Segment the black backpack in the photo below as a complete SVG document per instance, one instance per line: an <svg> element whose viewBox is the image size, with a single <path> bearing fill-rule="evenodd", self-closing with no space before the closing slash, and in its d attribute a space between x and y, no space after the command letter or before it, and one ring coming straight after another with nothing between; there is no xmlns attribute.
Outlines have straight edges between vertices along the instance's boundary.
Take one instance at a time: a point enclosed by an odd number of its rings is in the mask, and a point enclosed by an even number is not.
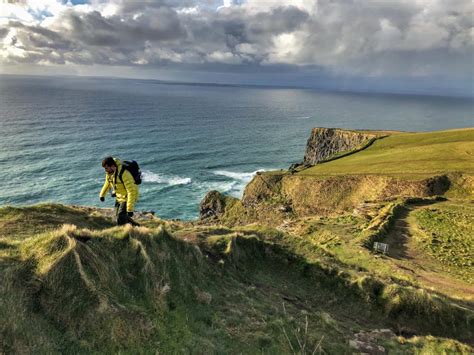
<svg viewBox="0 0 474 355"><path fill-rule="evenodd" d="M132 161L123 161L122 164L122 169L119 175L120 179L123 185L123 180L122 176L124 172L124 170L128 170L131 174L134 179L135 184L138 185L142 183L142 174L140 170L140 168L138 164L135 160L130 160Z"/></svg>

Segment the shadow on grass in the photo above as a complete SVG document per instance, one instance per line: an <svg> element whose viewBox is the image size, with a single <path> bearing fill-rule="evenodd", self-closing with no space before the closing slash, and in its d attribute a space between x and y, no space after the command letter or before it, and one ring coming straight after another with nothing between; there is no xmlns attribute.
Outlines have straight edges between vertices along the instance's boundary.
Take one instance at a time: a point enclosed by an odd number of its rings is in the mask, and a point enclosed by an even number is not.
<svg viewBox="0 0 474 355"><path fill-rule="evenodd" d="M0 241L0 250L5 249L9 249L13 247L11 244L6 243L2 241Z"/></svg>
<svg viewBox="0 0 474 355"><path fill-rule="evenodd" d="M273 285L277 280L266 276L267 283L262 283L257 276L266 269L271 274L288 273L293 281L286 292L279 291L282 301L289 302L304 310L308 306L329 308L342 319L348 314L357 319L358 324L368 323L373 325L379 322L395 329L400 333L409 332L420 335L431 334L441 336L448 336L464 341L472 336L474 302L462 302L466 308L461 310L459 301L445 296L441 297L435 294L406 283L402 285L391 282L387 283L365 274L355 277L335 266L327 266L317 263L308 263L304 257L295 254L278 245L267 243L257 238L237 236L228 241L225 257L231 261L232 267L236 269L243 282L253 281L259 289L276 289ZM309 292L302 295L290 290L302 287Z"/></svg>
<svg viewBox="0 0 474 355"><path fill-rule="evenodd" d="M390 248L388 256L398 260L408 259L407 260L413 259L408 254L408 249L407 245L409 241L413 236L410 231L410 227L407 219L409 214L418 208L420 208L447 200L442 198L433 199L429 199L413 198L415 199L408 200L406 205L398 211L396 218L392 223L389 231L382 240L382 242L389 244Z"/></svg>

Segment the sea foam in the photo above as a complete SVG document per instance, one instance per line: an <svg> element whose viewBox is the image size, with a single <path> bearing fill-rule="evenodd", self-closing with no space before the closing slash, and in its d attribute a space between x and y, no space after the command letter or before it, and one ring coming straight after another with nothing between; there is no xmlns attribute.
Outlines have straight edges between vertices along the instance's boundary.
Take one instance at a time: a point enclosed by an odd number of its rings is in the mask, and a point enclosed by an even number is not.
<svg viewBox="0 0 474 355"><path fill-rule="evenodd" d="M145 182L163 184L170 186L181 185L187 185L191 183L192 183L192 179L187 177L173 176L168 176L154 173L150 171L143 171L142 173L143 181Z"/></svg>
<svg viewBox="0 0 474 355"><path fill-rule="evenodd" d="M264 171L264 169L260 169L253 172L245 173L247 172L235 172L223 170L219 170L212 172L216 175L225 176L233 179L238 180L245 182L249 182L258 172L260 172Z"/></svg>

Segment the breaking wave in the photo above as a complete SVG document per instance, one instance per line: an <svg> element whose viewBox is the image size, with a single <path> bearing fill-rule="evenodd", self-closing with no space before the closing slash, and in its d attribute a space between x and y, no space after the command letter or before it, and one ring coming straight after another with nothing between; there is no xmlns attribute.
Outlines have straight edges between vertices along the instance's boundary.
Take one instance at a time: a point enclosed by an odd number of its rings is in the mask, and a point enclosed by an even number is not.
<svg viewBox="0 0 474 355"><path fill-rule="evenodd" d="M213 172L216 175L225 177L234 180L230 182L223 182L215 183L216 187L212 188L223 193L226 193L237 198L241 198L243 194L244 190L246 186L258 172L266 171L264 169L260 169L253 172L237 172L222 170L217 170Z"/></svg>
<svg viewBox="0 0 474 355"><path fill-rule="evenodd" d="M230 182L208 182L200 184L200 187L202 190L207 192L212 190L216 190L222 193L229 193L233 195L239 192L239 190L238 185L236 181L232 181Z"/></svg>
<svg viewBox="0 0 474 355"><path fill-rule="evenodd" d="M154 173L150 171L143 171L142 173L143 181L145 182L163 184L170 186L183 185L187 185L192 183L192 179L187 177L173 176L168 176Z"/></svg>
<svg viewBox="0 0 474 355"><path fill-rule="evenodd" d="M248 173L240 172L235 172L223 170L219 170L212 172L216 175L225 176L233 179L242 181L247 183L248 182L259 172L265 171L262 169L260 169L253 172Z"/></svg>

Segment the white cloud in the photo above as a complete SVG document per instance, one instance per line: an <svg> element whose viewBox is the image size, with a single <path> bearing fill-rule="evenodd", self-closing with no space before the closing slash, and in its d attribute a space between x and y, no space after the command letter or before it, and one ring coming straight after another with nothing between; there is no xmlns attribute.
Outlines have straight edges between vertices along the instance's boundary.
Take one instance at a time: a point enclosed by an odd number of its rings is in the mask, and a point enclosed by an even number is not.
<svg viewBox="0 0 474 355"><path fill-rule="evenodd" d="M288 63L295 62L297 56L300 52L302 47L304 44L304 33L298 33L295 32L291 33L283 33L273 38L273 46L268 57L264 62L266 64L275 64Z"/></svg>
<svg viewBox="0 0 474 355"><path fill-rule="evenodd" d="M32 14L28 12L28 6L21 4L15 4L4 2L0 2L0 18L10 20L16 20L20 21L24 23L34 23L35 19Z"/></svg>
<svg viewBox="0 0 474 355"><path fill-rule="evenodd" d="M248 0L241 6L244 8L252 12L265 12L271 9L283 6L293 6L312 14L316 11L318 2L314 0Z"/></svg>
<svg viewBox="0 0 474 355"><path fill-rule="evenodd" d="M100 0L78 5L52 0L37 1L29 0L23 6L0 2L0 63L29 63L33 65L48 63L88 65L152 66L157 67L170 64L186 66L201 64L208 70L216 65L231 65L241 69L250 64L254 68L264 65L266 70L273 65L286 65L290 67L316 67L331 73L366 75L408 76L465 75L472 76L472 56L474 48L473 7L471 0L378 0L365 1L327 0L226 0L222 1L160 0L143 2L119 0L105 2Z"/></svg>
<svg viewBox="0 0 474 355"><path fill-rule="evenodd" d="M223 9L228 8L234 5L233 0L223 0L223 4L221 6L217 7L217 11L219 11Z"/></svg>
<svg viewBox="0 0 474 355"><path fill-rule="evenodd" d="M182 14L193 15L197 15L200 11L200 10L199 6L195 6L191 7L185 7L177 9L177 13Z"/></svg>
<svg viewBox="0 0 474 355"><path fill-rule="evenodd" d="M240 58L237 57L233 54L229 52L215 51L206 56L209 62L213 62L229 64L240 64L241 62Z"/></svg>

